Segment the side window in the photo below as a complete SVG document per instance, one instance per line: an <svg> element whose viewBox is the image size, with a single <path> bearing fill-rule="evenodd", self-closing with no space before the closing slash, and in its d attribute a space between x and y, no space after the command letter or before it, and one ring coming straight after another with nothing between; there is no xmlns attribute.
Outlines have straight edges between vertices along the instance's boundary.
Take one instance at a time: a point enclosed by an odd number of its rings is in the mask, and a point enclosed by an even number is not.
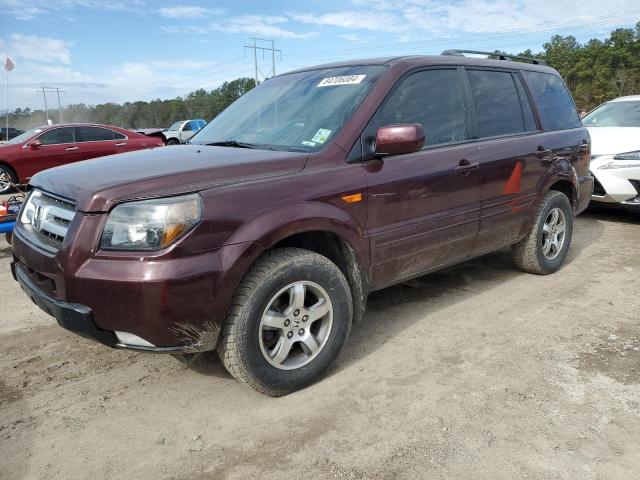
<svg viewBox="0 0 640 480"><path fill-rule="evenodd" d="M527 131L519 94L511 72L479 70L467 70L473 103L475 108L476 125L476 137L483 138L518 133Z"/></svg>
<svg viewBox="0 0 640 480"><path fill-rule="evenodd" d="M122 140L127 138L126 136L118 132L113 131L114 139L117 140Z"/></svg>
<svg viewBox="0 0 640 480"><path fill-rule="evenodd" d="M457 70L453 69L433 69L414 73L402 80L397 86L374 117L367 129L365 143L371 147L371 136L374 142L377 129L385 125L418 123L423 126L426 138L425 147L461 141L466 138L466 116L463 90Z"/></svg>
<svg viewBox="0 0 640 480"><path fill-rule="evenodd" d="M63 144L70 143L74 143L74 128L67 127L65 128L56 128L48 131L39 136L38 138L42 143L44 145Z"/></svg>
<svg viewBox="0 0 640 480"><path fill-rule="evenodd" d="M186 123L183 129L183 131L190 131L194 130L193 125L194 122L192 121L190 121Z"/></svg>
<svg viewBox="0 0 640 480"><path fill-rule="evenodd" d="M77 142L83 142L102 141L113 140L114 136L114 131L106 129L97 127L76 127L76 136Z"/></svg>
<svg viewBox="0 0 640 480"><path fill-rule="evenodd" d="M542 125L545 130L560 130L580 127L582 124L579 117L574 103L563 81L559 76L552 74L523 70L522 73L529 87L540 114Z"/></svg>

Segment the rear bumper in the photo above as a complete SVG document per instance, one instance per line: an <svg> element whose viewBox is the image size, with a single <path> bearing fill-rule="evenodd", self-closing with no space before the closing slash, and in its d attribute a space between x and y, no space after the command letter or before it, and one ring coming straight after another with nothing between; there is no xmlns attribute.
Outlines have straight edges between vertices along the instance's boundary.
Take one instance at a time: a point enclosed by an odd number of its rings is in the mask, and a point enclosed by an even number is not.
<svg viewBox="0 0 640 480"><path fill-rule="evenodd" d="M591 199L592 194L594 186L594 179L591 175L587 175L578 178L578 201L575 214L577 215L584 211L588 206Z"/></svg>

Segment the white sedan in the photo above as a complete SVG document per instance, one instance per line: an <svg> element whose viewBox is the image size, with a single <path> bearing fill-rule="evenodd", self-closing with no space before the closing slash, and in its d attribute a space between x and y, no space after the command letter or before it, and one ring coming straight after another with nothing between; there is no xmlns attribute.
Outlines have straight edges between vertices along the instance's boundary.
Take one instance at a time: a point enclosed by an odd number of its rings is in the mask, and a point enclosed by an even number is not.
<svg viewBox="0 0 640 480"><path fill-rule="evenodd" d="M592 201L619 205L628 209L640 211L640 95L633 95L614 99L599 106L583 118L583 124L588 128L592 142L591 172L595 178L595 182Z"/></svg>

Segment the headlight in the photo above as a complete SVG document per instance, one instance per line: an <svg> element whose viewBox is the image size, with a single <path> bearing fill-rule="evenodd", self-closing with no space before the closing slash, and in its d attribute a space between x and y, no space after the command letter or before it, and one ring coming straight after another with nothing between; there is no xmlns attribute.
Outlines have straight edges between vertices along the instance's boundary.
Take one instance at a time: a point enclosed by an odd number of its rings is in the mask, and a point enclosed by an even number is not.
<svg viewBox="0 0 640 480"><path fill-rule="evenodd" d="M618 154L613 157L613 161L599 167L599 169L612 169L629 168L633 168L640 167L640 151L635 151L631 152L622 153Z"/></svg>
<svg viewBox="0 0 640 480"><path fill-rule="evenodd" d="M100 248L107 250L149 251L161 249L169 245L185 234L202 219L202 206L200 196L196 194L182 196L124 203L115 207L110 213L101 238Z"/></svg>

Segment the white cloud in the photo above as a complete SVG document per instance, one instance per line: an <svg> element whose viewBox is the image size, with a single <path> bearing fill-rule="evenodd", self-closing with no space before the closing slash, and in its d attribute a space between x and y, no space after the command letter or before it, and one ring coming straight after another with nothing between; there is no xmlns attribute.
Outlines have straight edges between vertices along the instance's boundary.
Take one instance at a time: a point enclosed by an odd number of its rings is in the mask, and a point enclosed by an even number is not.
<svg viewBox="0 0 640 480"><path fill-rule="evenodd" d="M222 13L222 10L192 5L181 5L173 7L162 7L158 11L162 17L173 19L193 19L206 17L214 15L218 15Z"/></svg>
<svg viewBox="0 0 640 480"><path fill-rule="evenodd" d="M51 63L60 62L66 64L70 64L70 44L64 40L47 37L41 37L33 35L29 35L14 33L6 40L0 40L0 46L5 50L7 55L13 58L42 61Z"/></svg>
<svg viewBox="0 0 640 480"><path fill-rule="evenodd" d="M557 30L566 25L583 25L587 27L605 25L616 25L633 22L640 10L634 0L608 0L605 12L601 0L542 0L534 1L512 0L464 0L453 2L446 0L399 0L392 2L385 0L350 0L355 8L321 13L315 12L294 12L288 14L291 19L300 23L336 27L352 31L364 30L395 33L401 35L411 35L415 38L426 35L432 37L464 33L502 33L506 31L527 33Z"/></svg>
<svg viewBox="0 0 640 480"><path fill-rule="evenodd" d="M277 38L295 38L299 39L312 37L316 35L316 32L300 33L283 28L281 25L288 22L289 18L282 16L254 15L242 15L231 18L224 22L214 23L210 25L211 30L227 33L234 33L254 35Z"/></svg>
<svg viewBox="0 0 640 480"><path fill-rule="evenodd" d="M61 0L54 1L49 0L0 0L0 12L6 15L11 16L19 20L31 20L52 14L60 15L63 11L81 8L96 10L134 12L145 14L146 10L146 4L145 0Z"/></svg>

